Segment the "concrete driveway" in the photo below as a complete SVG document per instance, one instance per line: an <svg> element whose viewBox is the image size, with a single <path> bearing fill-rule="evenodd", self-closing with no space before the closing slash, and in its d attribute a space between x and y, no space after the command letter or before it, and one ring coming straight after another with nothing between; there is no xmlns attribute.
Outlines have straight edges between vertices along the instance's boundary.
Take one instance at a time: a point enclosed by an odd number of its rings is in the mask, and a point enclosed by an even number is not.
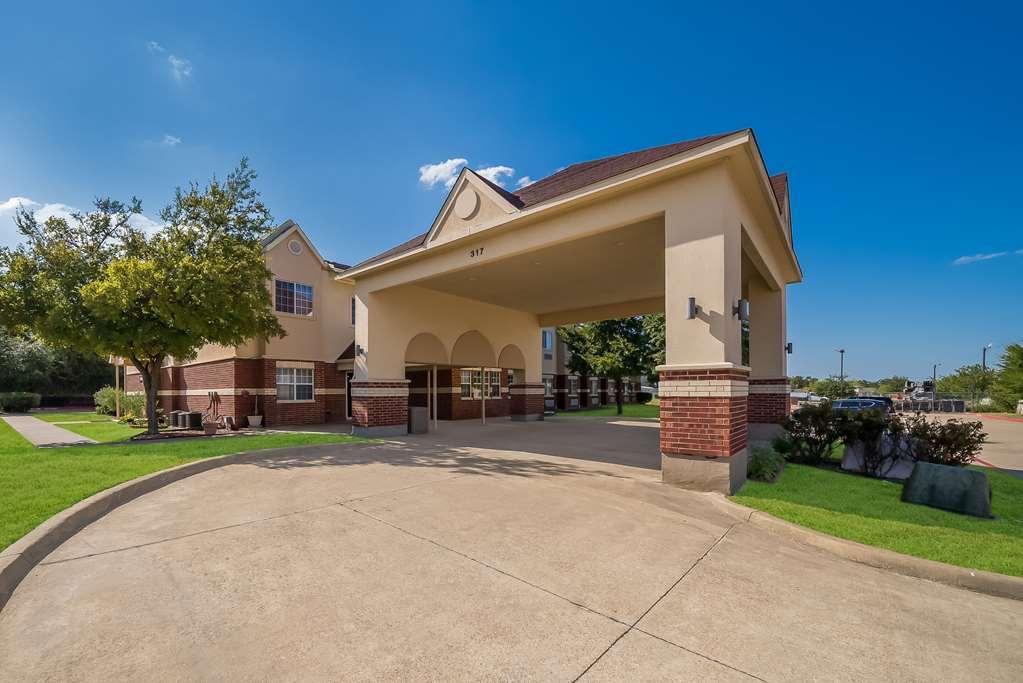
<svg viewBox="0 0 1023 683"><path fill-rule="evenodd" d="M656 422L561 418L541 423L442 424L440 433L375 444L318 447L262 456L186 479L127 504L70 539L28 575L0 615L0 666L7 680L70 679L455 679L865 680L1016 680L1023 667L1023 604L868 568L792 542L746 524L713 496L661 486L656 465Z"/></svg>

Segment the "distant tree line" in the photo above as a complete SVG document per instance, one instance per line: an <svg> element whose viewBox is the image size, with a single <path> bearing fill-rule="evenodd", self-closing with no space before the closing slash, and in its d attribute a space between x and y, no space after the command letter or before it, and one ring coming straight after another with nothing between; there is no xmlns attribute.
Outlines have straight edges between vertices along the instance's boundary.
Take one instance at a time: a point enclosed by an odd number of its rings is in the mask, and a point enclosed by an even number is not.
<svg viewBox="0 0 1023 683"><path fill-rule="evenodd" d="M11 334L7 329L0 327L0 392L32 392L47 396L81 396L90 395L104 385L112 382L113 370L107 360L93 353L49 346L31 336L19 336Z"/></svg>

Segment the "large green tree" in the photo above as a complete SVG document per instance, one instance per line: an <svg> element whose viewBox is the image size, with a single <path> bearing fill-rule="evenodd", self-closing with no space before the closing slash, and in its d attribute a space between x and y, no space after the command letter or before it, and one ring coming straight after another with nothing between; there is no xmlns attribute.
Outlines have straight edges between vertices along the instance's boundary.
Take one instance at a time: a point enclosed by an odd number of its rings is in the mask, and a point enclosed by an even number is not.
<svg viewBox="0 0 1023 683"><path fill-rule="evenodd" d="M622 415L622 377L645 373L652 365L653 355L642 317L636 316L626 318L573 325L559 328L559 336L565 341L570 353L569 368L572 372L587 375L596 375L611 378L616 382L616 395L617 413Z"/></svg>
<svg viewBox="0 0 1023 683"><path fill-rule="evenodd" d="M889 377L878 379L877 385L879 393L886 394L899 393L904 391L908 377L904 376L893 376Z"/></svg>
<svg viewBox="0 0 1023 683"><path fill-rule="evenodd" d="M48 395L90 395L111 379L110 365L106 360L90 352L81 353L73 349L51 347L30 336L19 336L11 334L0 325L0 391L28 391Z"/></svg>
<svg viewBox="0 0 1023 683"><path fill-rule="evenodd" d="M40 224L32 213L21 209L15 219L25 241L14 250L0 250L0 323L16 331L29 330L44 342L127 359L138 369L145 389L149 432L157 432L156 401L160 369L169 358L189 359L205 344L235 345L252 338L267 338L285 334L272 311L266 282L271 278L259 241L271 228L271 216L254 187L256 175L245 159L222 182L215 178L203 187L193 182L187 189L177 188L172 202L161 214L166 225L150 236L133 226L131 216L142 212L137 198L128 203L98 198L92 212L72 214L70 220L54 216Z"/></svg>
<svg viewBox="0 0 1023 683"><path fill-rule="evenodd" d="M1003 410L1014 411L1019 401L1023 399L1023 344L1015 343L1007 346L1003 354L998 367L998 371L991 388L991 395L998 407Z"/></svg>
<svg viewBox="0 0 1023 683"><path fill-rule="evenodd" d="M847 380L841 379L837 377L827 377L829 378L819 379L814 382L812 386L812 392L830 399L837 399L849 397L855 394L854 386Z"/></svg>
<svg viewBox="0 0 1023 683"><path fill-rule="evenodd" d="M953 394L965 399L979 399L988 393L995 378L995 372L990 369L985 369L979 364L971 364L960 367L953 372L938 379L937 384L937 391L942 394Z"/></svg>

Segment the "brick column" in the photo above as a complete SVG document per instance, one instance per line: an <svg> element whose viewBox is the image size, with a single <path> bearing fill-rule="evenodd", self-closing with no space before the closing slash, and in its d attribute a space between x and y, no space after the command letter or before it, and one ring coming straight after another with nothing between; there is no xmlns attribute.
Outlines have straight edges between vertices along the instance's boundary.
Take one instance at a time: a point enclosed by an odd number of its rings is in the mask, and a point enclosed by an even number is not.
<svg viewBox="0 0 1023 683"><path fill-rule="evenodd" d="M747 435L748 371L737 366L706 369L661 369L660 374L660 446L662 457L662 479L666 482L697 490L716 491L728 494L734 493L746 479Z"/></svg>
<svg viewBox="0 0 1023 683"><path fill-rule="evenodd" d="M755 423L761 423L778 424L788 417L790 389L787 377L769 379L749 379L748 422Z"/></svg>
<svg viewBox="0 0 1023 683"><path fill-rule="evenodd" d="M385 436L404 435L408 433L408 416L409 380L351 380L352 400L352 433L361 436Z"/></svg>
<svg viewBox="0 0 1023 683"><path fill-rule="evenodd" d="M510 416L513 421L538 421L544 419L545 396L545 389L543 384L514 383L509 385L510 397Z"/></svg>

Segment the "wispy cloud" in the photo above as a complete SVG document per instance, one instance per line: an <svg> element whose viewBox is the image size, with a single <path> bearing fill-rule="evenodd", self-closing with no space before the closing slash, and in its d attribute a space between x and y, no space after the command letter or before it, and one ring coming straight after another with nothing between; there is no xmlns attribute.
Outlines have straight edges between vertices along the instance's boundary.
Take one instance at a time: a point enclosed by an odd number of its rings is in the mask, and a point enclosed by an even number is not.
<svg viewBox="0 0 1023 683"><path fill-rule="evenodd" d="M52 217L71 218L72 214L78 212L75 207L59 202L44 203L20 196L14 196L0 203L0 246L15 247L23 238L18 231L14 219L19 206L31 211L39 222L44 222ZM130 224L146 233L152 235L163 225L143 214L136 214L131 217Z"/></svg>
<svg viewBox="0 0 1023 683"><path fill-rule="evenodd" d="M531 184L535 181L528 176L521 176L516 182L516 188L519 189Z"/></svg>
<svg viewBox="0 0 1023 683"><path fill-rule="evenodd" d="M165 48L161 44L155 41L146 41L147 48L150 52L159 53L165 53Z"/></svg>
<svg viewBox="0 0 1023 683"><path fill-rule="evenodd" d="M464 158L453 158L442 162L434 164L428 164L424 165L419 168L419 182L427 188L432 188L439 184L443 184L446 188L450 189L453 185L461 168L467 165L468 161Z"/></svg>
<svg viewBox="0 0 1023 683"><path fill-rule="evenodd" d="M504 176L511 177L514 175L514 169L504 165L497 165L479 169L476 172L491 182L503 187L505 183L500 179Z"/></svg>
<svg viewBox="0 0 1023 683"><path fill-rule="evenodd" d="M177 146L182 142L181 138L168 134L164 134L160 144L164 146L171 147Z"/></svg>
<svg viewBox="0 0 1023 683"><path fill-rule="evenodd" d="M179 82L184 80L190 77L192 73L192 63L187 59L170 54L167 59L170 65L172 76Z"/></svg>
<svg viewBox="0 0 1023 683"><path fill-rule="evenodd" d="M957 257L952 263L955 267L998 258L1008 255L1009 251L1000 251L1002 252L982 253ZM1018 250L1015 254L1023 253L1023 250Z"/></svg>

